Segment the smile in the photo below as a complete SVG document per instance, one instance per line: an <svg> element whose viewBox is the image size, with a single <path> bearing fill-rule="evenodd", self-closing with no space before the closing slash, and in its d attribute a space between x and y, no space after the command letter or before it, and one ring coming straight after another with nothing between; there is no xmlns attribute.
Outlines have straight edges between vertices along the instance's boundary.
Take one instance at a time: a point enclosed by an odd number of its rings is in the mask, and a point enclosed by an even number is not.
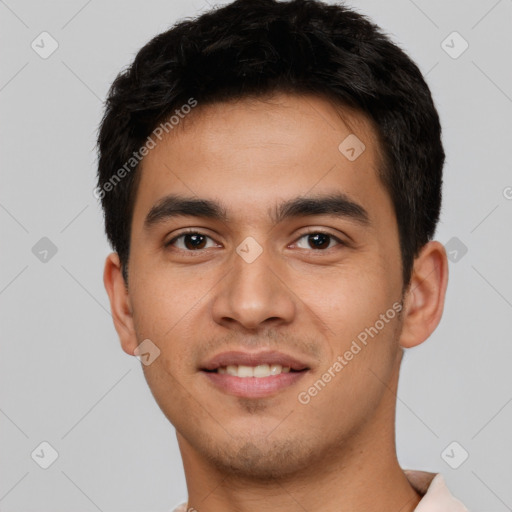
<svg viewBox="0 0 512 512"><path fill-rule="evenodd" d="M289 367L285 367L279 364L264 364L255 366L239 365L231 365L219 367L215 371L220 374L226 374L243 378L252 377L261 378L290 372L291 368Z"/></svg>
<svg viewBox="0 0 512 512"><path fill-rule="evenodd" d="M271 396L282 390L291 386L298 382L309 369L297 370L293 370L288 367L283 367L277 364L273 365L264 364L256 366L232 365L225 367L220 367L215 370L203 370L202 372L213 386L223 392L235 396L249 398L261 398Z"/></svg>

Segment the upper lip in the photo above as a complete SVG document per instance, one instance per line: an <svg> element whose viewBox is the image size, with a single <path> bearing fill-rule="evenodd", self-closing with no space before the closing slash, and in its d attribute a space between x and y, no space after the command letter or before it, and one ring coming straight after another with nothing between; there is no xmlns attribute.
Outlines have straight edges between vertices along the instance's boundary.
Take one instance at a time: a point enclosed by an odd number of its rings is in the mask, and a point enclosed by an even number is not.
<svg viewBox="0 0 512 512"><path fill-rule="evenodd" d="M240 351L228 351L216 355L204 363L201 367L202 370L214 370L220 367L225 367L231 365L235 365L256 366L266 364L278 364L284 367L289 367L293 370L300 371L300 370L309 369L308 365L289 355L276 351L265 351L253 353Z"/></svg>

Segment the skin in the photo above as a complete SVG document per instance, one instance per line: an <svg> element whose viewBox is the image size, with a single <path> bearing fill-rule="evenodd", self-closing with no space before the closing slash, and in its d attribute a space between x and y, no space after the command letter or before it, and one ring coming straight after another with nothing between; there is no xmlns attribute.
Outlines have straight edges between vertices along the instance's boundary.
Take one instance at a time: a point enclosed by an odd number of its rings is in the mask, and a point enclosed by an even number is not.
<svg viewBox="0 0 512 512"><path fill-rule="evenodd" d="M190 506L201 512L312 511L413 511L421 498L410 485L398 463L395 444L396 392L403 349L418 345L428 338L441 319L448 276L446 252L437 240L427 243L415 261L411 281L403 299L403 314L394 317L307 405L297 401L298 393L311 387L350 347L357 335L402 299L403 286L397 224L390 197L378 177L379 143L371 122L360 113L345 108L342 112L320 96L279 94L267 99L200 105L145 157L133 215L128 287L123 280L117 253L107 256L103 280L110 299L113 318L124 351L132 356L140 341L149 338L161 351L153 363L143 368L149 387L166 417L175 426L186 477ZM296 384L266 398L241 398L218 391L199 370L202 361L232 348L251 351L268 348L281 350L307 363L311 370ZM335 191L344 193L367 210L371 224L364 226L352 219L326 215L290 218L274 226L268 213L283 200ZM169 193L221 201L229 212L227 222L196 217L178 217L161 222L146 231L143 221L153 205ZM338 144L354 132L367 149L353 162L338 151ZM248 264L235 250L250 235L264 250L256 260ZM199 251L184 237L167 247L164 245L188 227L207 236ZM344 242L329 239L318 249L305 234L312 232L325 231Z"/></svg>

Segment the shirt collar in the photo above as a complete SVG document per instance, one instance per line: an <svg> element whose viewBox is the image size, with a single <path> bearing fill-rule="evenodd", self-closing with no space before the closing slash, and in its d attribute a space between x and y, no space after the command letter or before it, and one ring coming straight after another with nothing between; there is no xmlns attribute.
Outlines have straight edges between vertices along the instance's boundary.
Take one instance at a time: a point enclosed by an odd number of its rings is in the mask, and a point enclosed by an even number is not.
<svg viewBox="0 0 512 512"><path fill-rule="evenodd" d="M410 484L422 497L414 512L469 512L462 502L455 498L450 492L442 474L416 470L403 470Z"/></svg>

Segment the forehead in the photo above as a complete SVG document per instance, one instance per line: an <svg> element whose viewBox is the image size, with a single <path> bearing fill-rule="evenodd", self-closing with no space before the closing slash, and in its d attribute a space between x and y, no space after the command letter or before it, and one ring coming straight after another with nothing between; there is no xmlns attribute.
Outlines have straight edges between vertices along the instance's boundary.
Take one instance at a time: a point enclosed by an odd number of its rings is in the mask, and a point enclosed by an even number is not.
<svg viewBox="0 0 512 512"><path fill-rule="evenodd" d="M340 108L323 98L312 95L277 94L271 97L198 105L188 114L143 158L134 211L134 227L141 222L152 206L167 194L179 194L209 199L221 199L229 214L235 212L240 220L257 222L257 216L267 215L269 207L280 201L303 195L341 192L360 202L374 203L377 195L389 208L389 199L378 177L378 171L381 161L378 135L370 119L359 112L347 107Z"/></svg>

